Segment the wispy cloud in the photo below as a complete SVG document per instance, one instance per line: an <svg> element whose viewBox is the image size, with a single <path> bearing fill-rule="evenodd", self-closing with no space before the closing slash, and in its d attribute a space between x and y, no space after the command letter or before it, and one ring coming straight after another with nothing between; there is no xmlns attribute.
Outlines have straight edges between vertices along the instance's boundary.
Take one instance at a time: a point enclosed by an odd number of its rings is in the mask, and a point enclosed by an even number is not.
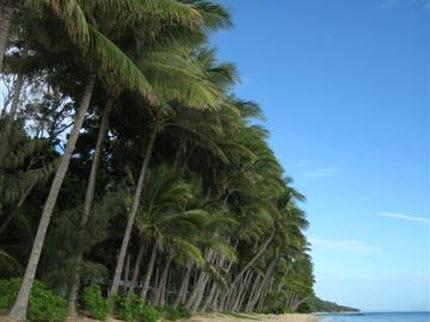
<svg viewBox="0 0 430 322"><path fill-rule="evenodd" d="M322 167L320 168L318 168L306 171L307 172L304 172L303 176L309 178L316 178L327 177L331 177L336 175L338 171L336 168Z"/></svg>
<svg viewBox="0 0 430 322"><path fill-rule="evenodd" d="M315 248L319 248L329 250L337 251L356 252L368 252L377 250L377 247L368 244L362 241L354 240L334 240L315 238L311 238L310 241L314 249Z"/></svg>
<svg viewBox="0 0 430 322"><path fill-rule="evenodd" d="M396 219L421 223L425 224L430 225L430 218L426 217L413 216L405 214L395 213L385 212L383 212L378 214L379 216Z"/></svg>

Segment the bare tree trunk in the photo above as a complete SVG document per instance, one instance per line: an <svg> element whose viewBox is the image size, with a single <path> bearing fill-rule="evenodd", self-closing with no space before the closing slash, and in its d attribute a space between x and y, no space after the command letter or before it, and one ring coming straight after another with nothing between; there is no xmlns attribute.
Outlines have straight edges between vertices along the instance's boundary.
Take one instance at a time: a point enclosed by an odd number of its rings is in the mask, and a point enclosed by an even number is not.
<svg viewBox="0 0 430 322"><path fill-rule="evenodd" d="M136 286L137 280L139 275L141 262L143 257L144 249L145 248L143 242L139 249L135 264L134 268L133 275L130 287L128 291L128 295L129 294L133 293Z"/></svg>
<svg viewBox="0 0 430 322"><path fill-rule="evenodd" d="M174 252L169 252L164 268L161 275L160 282L157 289L155 296L155 303L153 303L157 306L161 306L161 307L165 305L165 292L167 285L168 275L172 261L174 256Z"/></svg>
<svg viewBox="0 0 430 322"><path fill-rule="evenodd" d="M154 129L150 137L148 145L143 162L140 173L135 193L133 199L133 203L128 218L126 229L124 233L119 256L117 262L113 281L110 294L112 296L116 295L118 291L121 274L124 264L125 257L129 241L134 223L135 217L139 206L146 174L152 154L153 148L157 133L156 129Z"/></svg>
<svg viewBox="0 0 430 322"><path fill-rule="evenodd" d="M95 76L90 76L85 87L73 128L72 128L65 151L61 159L49 192L39 224L38 228L21 287L14 305L9 313L9 317L20 321L25 321L30 293L32 287L46 234L55 205L73 153L85 116L89 106L94 86L95 80Z"/></svg>
<svg viewBox="0 0 430 322"><path fill-rule="evenodd" d="M184 277L179 291L176 299L174 303L173 308L177 308L179 305L183 305L185 302L188 288L190 280L192 268L192 260L188 259L187 263L186 272Z"/></svg>
<svg viewBox="0 0 430 322"><path fill-rule="evenodd" d="M145 279L141 294L141 297L146 298L148 292L151 279L154 267L156 256L160 241L157 239L154 244L153 247L149 264L148 265L147 271L145 275Z"/></svg>
<svg viewBox="0 0 430 322"><path fill-rule="evenodd" d="M79 233L79 239L83 238L82 237L83 230L87 223L89 218L94 199L96 183L96 179L102 153L102 149L105 139L108 127L110 114L111 114L113 103L112 99L109 99L104 109L101 121L96 144L94 157L92 162L84 203L83 213ZM70 290L69 294L68 309L68 314L74 316L77 312L77 308L76 306L78 293L80 285L80 268L83 255L81 252L77 255L76 270Z"/></svg>
<svg viewBox="0 0 430 322"><path fill-rule="evenodd" d="M13 9L12 4L10 0L6 0L3 5L1 9L0 32L0 73L3 72L3 61L7 46L9 32L13 13Z"/></svg>

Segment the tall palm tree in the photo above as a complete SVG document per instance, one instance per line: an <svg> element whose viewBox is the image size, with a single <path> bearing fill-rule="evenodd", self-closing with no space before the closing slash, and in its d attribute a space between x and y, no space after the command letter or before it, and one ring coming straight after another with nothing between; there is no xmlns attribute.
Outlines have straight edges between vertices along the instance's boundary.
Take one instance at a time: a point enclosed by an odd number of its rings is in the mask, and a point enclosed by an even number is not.
<svg viewBox="0 0 430 322"><path fill-rule="evenodd" d="M84 61L83 63L89 70L85 83L79 106L64 154L62 156L49 192L39 224L20 290L14 305L9 314L10 317L17 320L24 320L26 316L30 291L35 277L36 271L46 234L55 205L64 179L86 114L89 107L96 81L95 64L99 67L98 73L108 70L113 70L117 72L115 76L126 86L132 89L137 89L143 95L153 101L152 90L143 75L126 55L112 42L107 37L91 26L89 29L94 40L92 50L96 53L92 61ZM99 75L107 78L111 77L111 73Z"/></svg>

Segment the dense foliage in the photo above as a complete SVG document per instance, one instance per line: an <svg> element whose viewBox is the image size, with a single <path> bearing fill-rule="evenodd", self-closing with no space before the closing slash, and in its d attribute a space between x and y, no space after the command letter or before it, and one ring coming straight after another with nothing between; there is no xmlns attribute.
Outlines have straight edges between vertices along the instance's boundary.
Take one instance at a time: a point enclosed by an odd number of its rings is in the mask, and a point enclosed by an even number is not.
<svg viewBox="0 0 430 322"><path fill-rule="evenodd" d="M358 312L359 310L358 309L346 306L340 305L336 303L328 301L322 300L316 296L314 294L313 296L309 296L308 298L299 309L299 311L310 312L329 312L327 313L334 312Z"/></svg>
<svg viewBox="0 0 430 322"><path fill-rule="evenodd" d="M0 55L4 100L0 124L0 276L4 278L22 277L23 281L9 314L11 318L21 320L36 313L29 291L37 286L36 277L68 302L68 314L75 314L77 308L88 310L93 317L104 319L113 305L115 314L128 321L157 319L160 314L153 306L174 319L199 311L294 311L312 295L313 276L307 241L303 233L308 224L298 204L305 198L296 191L267 143L268 132L262 125L263 116L258 104L235 97L233 87L239 78L232 64L219 61L208 41L211 32L232 25L227 9L209 0L125 0L121 1L71 0L21 1L3 0L1 4L0 35Z"/></svg>
<svg viewBox="0 0 430 322"><path fill-rule="evenodd" d="M33 286L30 297L29 303L28 320L31 321L41 321L58 322L65 321L67 316L67 308L66 301L60 297L52 293L42 282L35 280ZM12 306L18 293L22 281L19 277L7 280L0 280L0 309L10 309Z"/></svg>

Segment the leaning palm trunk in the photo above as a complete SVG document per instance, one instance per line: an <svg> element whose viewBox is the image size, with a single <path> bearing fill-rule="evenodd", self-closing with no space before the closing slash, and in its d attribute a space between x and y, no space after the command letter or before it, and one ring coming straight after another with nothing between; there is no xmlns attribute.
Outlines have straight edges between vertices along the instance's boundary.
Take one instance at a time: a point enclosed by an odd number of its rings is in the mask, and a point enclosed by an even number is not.
<svg viewBox="0 0 430 322"><path fill-rule="evenodd" d="M10 0L6 0L3 5L0 9L1 13L0 28L0 74L3 70L3 61L7 46L7 42L11 23L13 12L12 4Z"/></svg>
<svg viewBox="0 0 430 322"><path fill-rule="evenodd" d="M236 284L241 280L243 276L250 267L262 256L264 252L267 248L272 240L275 234L275 230L273 229L270 235L266 240L260 247L256 254L254 256L248 263L237 275L231 284L226 293L225 293L221 302L221 307L225 309L225 308L229 308L232 306L231 299L232 301L232 296L236 288Z"/></svg>
<svg viewBox="0 0 430 322"><path fill-rule="evenodd" d="M217 281L215 280L213 280L211 285L210 286L210 290L206 299L201 309L203 312L207 311L214 299L217 293L218 288ZM220 255L217 260L216 263L217 266L221 268L222 267L223 267L225 259L224 260L224 256Z"/></svg>
<svg viewBox="0 0 430 322"><path fill-rule="evenodd" d="M191 276L192 267L192 263L191 259L188 259L187 263L186 272L184 277L179 291L173 306L173 308L177 308L179 305L183 305L185 303L186 297L187 292Z"/></svg>
<svg viewBox="0 0 430 322"><path fill-rule="evenodd" d="M243 277L237 291L236 299L233 305L232 310L235 311L240 311L241 306L245 296L248 290L249 283L252 278L253 274L250 270L243 276Z"/></svg>
<svg viewBox="0 0 430 322"><path fill-rule="evenodd" d="M88 80L82 97L77 115L64 153L61 159L49 192L39 224L24 276L23 281L14 305L8 316L19 321L25 321L30 293L32 287L46 234L55 205L73 153L85 116L89 106L94 86L95 79L92 75Z"/></svg>
<svg viewBox="0 0 430 322"><path fill-rule="evenodd" d="M271 292L272 284L273 286L273 281L271 281L267 284L266 284L261 294L256 307L258 310L262 310L263 306L264 306L267 295Z"/></svg>
<svg viewBox="0 0 430 322"><path fill-rule="evenodd" d="M102 149L108 127L109 118L112 108L112 100L110 99L107 103L104 110L98 133L98 136L96 144L94 158L91 165L91 169L84 202L83 214L81 219L80 236L82 231L87 223L90 213L94 198L97 172L99 167L102 151ZM80 268L83 254L81 252L77 255L76 270L70 290L68 306L68 315L76 315L76 306L77 298L80 282Z"/></svg>
<svg viewBox="0 0 430 322"><path fill-rule="evenodd" d="M210 305L213 301L217 291L217 284L215 280L213 282L212 280L212 285L210 286L210 290L207 298L201 310L204 312L207 311Z"/></svg>
<svg viewBox="0 0 430 322"><path fill-rule="evenodd" d="M265 293L268 288L271 277L275 266L276 261L275 257L270 263L267 268L264 276L261 282L261 284L257 292L253 295L255 296L250 296L246 309L248 311L252 311L260 300L262 298L263 298ZM255 285L259 284L256 280Z"/></svg>
<svg viewBox="0 0 430 322"><path fill-rule="evenodd" d="M233 288L235 284L239 281L242 276L263 254L269 245L273 238L275 234L275 230L273 229L270 235L263 244L258 251L254 257L248 263L239 273L231 285L231 288Z"/></svg>
<svg viewBox="0 0 430 322"><path fill-rule="evenodd" d="M245 308L245 311L251 311L253 307L252 308L251 304L257 296L258 292L259 292L259 288L263 286L264 285L262 281L263 279L260 274L257 274L255 278L254 282L249 295L247 304Z"/></svg>
<svg viewBox="0 0 430 322"><path fill-rule="evenodd" d="M142 298L146 298L148 292L151 279L153 273L156 256L159 245L160 242L158 238L157 238L154 244L151 255L150 261L148 265L147 271L145 275L145 277L144 284L142 289L141 296Z"/></svg>
<svg viewBox="0 0 430 322"><path fill-rule="evenodd" d="M198 308L200 304L205 291L206 285L209 280L209 275L203 271L201 271L197 281L195 287L188 300L186 304L186 308L190 310L191 312L195 312ZM211 248L207 253L206 259L210 264L215 254L214 252Z"/></svg>
<svg viewBox="0 0 430 322"><path fill-rule="evenodd" d="M165 291L167 286L168 276L171 264L174 256L174 252L170 252L166 260L166 262L161 275L160 282L155 295L155 301L154 305L159 306L161 307L165 305Z"/></svg>
<svg viewBox="0 0 430 322"><path fill-rule="evenodd" d="M143 189L144 182L149 164L152 154L154 144L156 137L157 131L154 129L153 133L151 134L146 152L139 176L138 182L135 193L133 198L133 202L132 207L129 214L126 229L124 234L116 267L113 281L110 293L113 296L117 294L119 287L120 279L124 264L125 257L129 241L134 223L135 218L139 205Z"/></svg>
<svg viewBox="0 0 430 322"><path fill-rule="evenodd" d="M142 244L139 249L138 254L136 260L134 269L132 279L128 293L129 294L133 293L136 285L137 284L137 280L139 275L141 262L143 257L144 249L145 249L144 244Z"/></svg>

